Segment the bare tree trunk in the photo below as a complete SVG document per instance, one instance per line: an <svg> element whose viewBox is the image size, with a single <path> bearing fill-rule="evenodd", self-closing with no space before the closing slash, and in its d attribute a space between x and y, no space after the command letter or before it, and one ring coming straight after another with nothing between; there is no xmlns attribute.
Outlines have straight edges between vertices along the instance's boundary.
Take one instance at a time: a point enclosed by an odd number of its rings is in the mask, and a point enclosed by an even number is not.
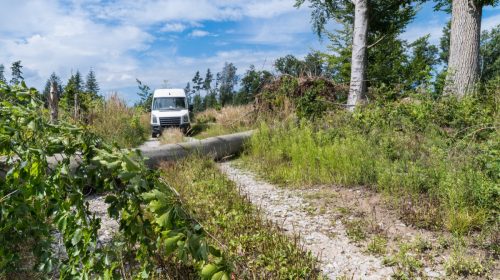
<svg viewBox="0 0 500 280"><path fill-rule="evenodd" d="M58 100L57 83L53 81L51 83L49 97L48 103L50 112L50 122L53 124L57 124L58 120Z"/></svg>
<svg viewBox="0 0 500 280"><path fill-rule="evenodd" d="M367 52L368 17L368 0L351 0L355 6L354 23L352 53L351 74L350 85L347 106L348 110L353 111L355 107L361 100L365 98L366 84L365 82L366 78Z"/></svg>
<svg viewBox="0 0 500 280"><path fill-rule="evenodd" d="M78 111L79 113L78 106L78 94L76 91L74 94L74 119L77 120L78 120L78 114L79 116Z"/></svg>
<svg viewBox="0 0 500 280"><path fill-rule="evenodd" d="M479 50L481 26L482 4L478 4L479 1L469 0L452 0L452 18L450 36L450 54L448 64L448 72L444 92L447 94L455 94L460 97L464 96L468 92L472 90L478 79L479 71Z"/></svg>

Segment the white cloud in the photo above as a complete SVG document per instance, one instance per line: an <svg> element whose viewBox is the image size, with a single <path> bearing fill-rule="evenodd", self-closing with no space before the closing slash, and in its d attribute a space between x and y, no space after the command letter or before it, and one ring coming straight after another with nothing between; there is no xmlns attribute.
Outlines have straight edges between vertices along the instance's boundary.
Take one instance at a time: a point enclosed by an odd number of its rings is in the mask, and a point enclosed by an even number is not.
<svg viewBox="0 0 500 280"><path fill-rule="evenodd" d="M196 29L194 30L190 33L191 38L192 37L203 37L211 35L211 33L207 31L198 29Z"/></svg>
<svg viewBox="0 0 500 280"><path fill-rule="evenodd" d="M244 17L269 18L288 12L294 9L295 0L185 0L168 0L158 1L136 0L122 0L120 1L96 1L97 3L89 4L88 8L101 19L107 19L127 21L136 24L150 24L159 22L182 21L193 21L214 20L219 21L240 19Z"/></svg>
<svg viewBox="0 0 500 280"><path fill-rule="evenodd" d="M180 23L167 23L158 31L163 32L181 32L185 30L188 26L186 24Z"/></svg>
<svg viewBox="0 0 500 280"><path fill-rule="evenodd" d="M135 77L140 78L153 87L165 79L169 80L174 86L181 86L192 78L193 73L210 67L215 72L220 71L225 61L234 62L241 74L251 64L270 69L275 58L294 52L288 45L301 45L300 49L307 53L309 47L317 42L307 42L302 34L310 32L309 10L305 8L297 10L293 7L295 0L166 0L162 1L130 0L105 1L101 0L44 0L2 0L2 5L10 9L0 9L0 62L8 68L13 61L21 59L28 84L41 88L50 74L54 71L65 81L71 73L80 70L84 76L91 67L95 70L104 95L108 91L135 87ZM199 57L178 56L178 47L183 34L176 34L187 31L191 38L207 36L215 37L214 33L227 34L234 39L219 36L212 44L226 50ZM211 30L202 26L203 21L225 21L239 20L226 30ZM247 44L269 44L274 47L262 50L250 46L235 51L231 46L236 41ZM159 33L159 37L152 36Z"/></svg>

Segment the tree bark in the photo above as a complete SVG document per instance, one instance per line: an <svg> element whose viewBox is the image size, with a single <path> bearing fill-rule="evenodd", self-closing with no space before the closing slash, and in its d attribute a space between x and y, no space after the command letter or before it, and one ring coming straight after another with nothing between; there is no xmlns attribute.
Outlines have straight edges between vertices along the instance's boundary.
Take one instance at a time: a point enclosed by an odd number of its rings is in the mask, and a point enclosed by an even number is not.
<svg viewBox="0 0 500 280"><path fill-rule="evenodd" d="M461 98L473 89L478 79L479 73L479 56L481 24L482 8L482 4L476 2L480 1L468 0L452 0L452 18L450 36L450 45L449 52L448 71L444 90L445 94L454 94Z"/></svg>
<svg viewBox="0 0 500 280"><path fill-rule="evenodd" d="M55 125L58 121L58 100L57 83L53 81L51 83L49 97L48 103L50 112L50 122Z"/></svg>
<svg viewBox="0 0 500 280"><path fill-rule="evenodd" d="M79 113L78 106L78 92L75 92L74 95L74 120L78 120Z"/></svg>
<svg viewBox="0 0 500 280"><path fill-rule="evenodd" d="M347 106L348 110L353 111L355 107L361 100L365 98L366 84L367 47L368 21L368 0L351 0L355 6L354 23L352 52L351 73L350 85Z"/></svg>

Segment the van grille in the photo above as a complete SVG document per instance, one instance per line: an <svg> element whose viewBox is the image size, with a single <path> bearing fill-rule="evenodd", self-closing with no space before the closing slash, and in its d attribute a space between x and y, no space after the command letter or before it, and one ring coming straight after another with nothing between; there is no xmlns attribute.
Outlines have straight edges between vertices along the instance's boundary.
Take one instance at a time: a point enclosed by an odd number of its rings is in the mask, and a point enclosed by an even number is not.
<svg viewBox="0 0 500 280"><path fill-rule="evenodd" d="M159 119L161 127L166 126L179 126L181 122L181 117L160 117Z"/></svg>

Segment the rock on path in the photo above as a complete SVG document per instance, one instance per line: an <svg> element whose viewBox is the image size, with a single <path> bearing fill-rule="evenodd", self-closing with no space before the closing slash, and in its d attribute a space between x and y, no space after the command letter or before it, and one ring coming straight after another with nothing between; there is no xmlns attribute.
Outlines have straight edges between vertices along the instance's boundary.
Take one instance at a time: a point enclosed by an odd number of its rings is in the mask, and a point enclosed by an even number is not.
<svg viewBox="0 0 500 280"><path fill-rule="evenodd" d="M305 247L320 258L320 267L325 275L332 279L342 276L354 277L352 279L389 279L393 273L392 269L383 265L380 259L364 253L356 246L350 242L343 224L339 221L333 223L328 215L316 215L312 216L305 211L307 204L300 196L296 195L292 191L278 188L268 183L259 180L250 172L239 169L229 162L225 162L218 165L220 169L230 180L234 181L253 204L259 206L270 220L282 227L287 233L300 235Z"/></svg>

